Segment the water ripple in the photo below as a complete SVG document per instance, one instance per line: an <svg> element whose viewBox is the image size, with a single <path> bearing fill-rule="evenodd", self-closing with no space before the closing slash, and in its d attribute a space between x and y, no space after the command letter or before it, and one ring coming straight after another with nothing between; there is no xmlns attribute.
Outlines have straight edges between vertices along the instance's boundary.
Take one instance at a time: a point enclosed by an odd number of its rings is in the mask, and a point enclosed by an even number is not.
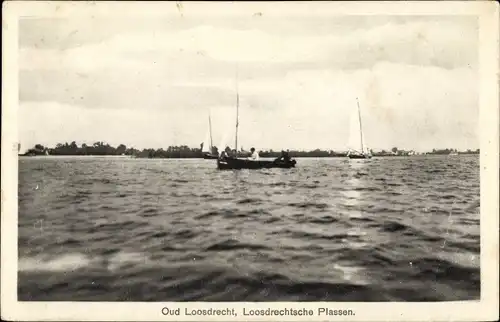
<svg viewBox="0 0 500 322"><path fill-rule="evenodd" d="M128 301L439 301L480 299L479 160L476 156L456 157L375 158L369 162L354 162L344 159L300 159L297 169L277 169L225 172L216 171L214 160L165 160L86 158L21 158L19 166L19 300Z"/></svg>

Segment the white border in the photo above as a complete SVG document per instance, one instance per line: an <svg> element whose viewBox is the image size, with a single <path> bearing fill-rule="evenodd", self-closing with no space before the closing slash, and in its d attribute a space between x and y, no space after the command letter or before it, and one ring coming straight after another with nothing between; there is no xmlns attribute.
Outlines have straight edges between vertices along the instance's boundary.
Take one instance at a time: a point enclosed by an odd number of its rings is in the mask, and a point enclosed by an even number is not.
<svg viewBox="0 0 500 322"><path fill-rule="evenodd" d="M182 9L178 9L175 2L74 2L17 1L3 3L2 38L2 110L1 193L2 206L1 221L2 227L1 242L1 319L32 321L38 320L87 321L93 320L104 321L118 320L133 321L243 320L268 321L272 320L343 321L418 321L426 320L443 321L492 321L498 319L499 281L499 247L498 243L499 211L499 84L498 80L499 64L499 14L498 3L494 1L438 2L315 2L273 3L267 2L247 3L222 3L194 2L182 3ZM395 302L389 303L335 302L279 302L257 303L242 302L228 303L186 302L182 303L102 302L17 302L17 186L18 164L17 158L18 56L18 16L44 16L52 18L79 15L116 15L117 11L122 15L163 15L167 14L200 15L236 15L260 12L268 16L279 16L285 13L290 16L319 15L477 15L480 23L479 73L480 86L481 212L481 301L422 303ZM242 309L261 308L279 309L286 307L316 309L321 307L355 310L355 316L257 317L242 316ZM173 308L230 308L235 308L239 313L238 317L228 316L211 317L165 316L161 313L162 307Z"/></svg>

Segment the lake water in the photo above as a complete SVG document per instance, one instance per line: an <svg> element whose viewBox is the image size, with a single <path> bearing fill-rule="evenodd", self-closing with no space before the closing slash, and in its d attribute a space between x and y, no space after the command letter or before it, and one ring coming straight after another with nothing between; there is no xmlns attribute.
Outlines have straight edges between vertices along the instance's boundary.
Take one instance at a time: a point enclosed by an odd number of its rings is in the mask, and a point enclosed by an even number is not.
<svg viewBox="0 0 500 322"><path fill-rule="evenodd" d="M297 169L218 171L214 160L175 160L84 157L47 157L19 158L19 300L102 301L420 301L480 299L479 182L479 156L419 156L365 160L350 160L342 158L298 159Z"/></svg>

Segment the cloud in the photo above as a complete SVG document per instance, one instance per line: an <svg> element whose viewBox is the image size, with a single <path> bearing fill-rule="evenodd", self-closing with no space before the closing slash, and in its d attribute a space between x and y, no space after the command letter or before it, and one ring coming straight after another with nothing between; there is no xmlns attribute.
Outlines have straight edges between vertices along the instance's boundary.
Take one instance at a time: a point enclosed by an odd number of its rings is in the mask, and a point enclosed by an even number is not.
<svg viewBox="0 0 500 322"><path fill-rule="evenodd" d="M441 144L445 147L476 147L478 103L477 80L477 21L472 18L377 18L343 17L333 19L265 20L251 22L227 19L200 22L194 19L139 21L112 20L107 24L100 20L94 27L74 21L69 25L31 22L26 24L39 27L36 36L21 36L20 59L20 95L26 139L35 132L38 139L53 142L57 136L73 140L109 140L141 146L166 146L179 139L179 144L198 145L205 133L208 110L212 110L217 136L233 135L236 69L238 73L241 108L241 144L278 149L284 146L292 148L344 148L348 140L350 113L355 106L355 96L360 97L369 145L374 148L402 147L426 149ZM54 119L55 115L64 115L74 125L69 129ZM37 128L38 121L62 130L53 132ZM89 122L97 118L119 120L116 124ZM38 45L43 34L47 35L43 46ZM24 33L31 29L24 25Z"/></svg>
<svg viewBox="0 0 500 322"><path fill-rule="evenodd" d="M370 70L344 71L298 71L291 73L277 86L274 80L248 80L240 84L240 143L244 146L279 149L283 146L306 149L314 147L337 149L346 149L351 132L349 122L356 105L355 97L359 97L362 109L366 143L373 148L380 149L395 146L422 150L437 147L474 148L477 144L477 78L471 69L458 69L453 72L437 68L422 69L414 66L383 63ZM234 137L235 96L229 95L227 104L201 105L199 109L173 106L148 113L146 104L118 112L113 109L100 107L92 109L70 105L28 103L21 108L29 117L23 118L23 123L37 133L35 137L46 141L82 139L91 140L106 140L145 147L150 146L163 147L174 142L196 146L206 133L208 111L211 110L215 142L219 142L222 136ZM59 129L51 134L46 132L46 128ZM40 122L47 125L39 129L34 125ZM66 131L67 124L72 124L71 131Z"/></svg>
<svg viewBox="0 0 500 322"><path fill-rule="evenodd" d="M169 84L164 84L159 74L154 77L150 74L137 73L126 75L116 71L111 70L106 73L97 74L93 76L88 76L84 74L73 74L62 71L52 72L20 72L20 81L23 85L20 89L20 101L56 101L63 104L73 104L89 108L128 109L156 110L181 108L186 109L198 109L217 105L232 104L234 100L234 91L219 87L213 86L196 87L183 85Z"/></svg>
<svg viewBox="0 0 500 322"><path fill-rule="evenodd" d="M116 35L106 40L63 50L22 47L20 51L21 83L21 97L31 100L44 99L48 96L65 103L74 102L74 97L88 99L90 107L108 97L113 97L115 93L133 93L139 100L163 97L165 93L172 92L173 105L181 102L182 90L190 100L194 93L187 89L179 89L177 83L197 83L209 89L198 89L199 95L209 102L213 101L203 93L212 92L214 98L218 91L222 94L221 103L227 101L223 90L217 90L213 84L220 84L222 80L232 88L237 68L242 79L260 79L274 76L277 83L290 72L297 70L368 69L382 61L423 66L435 66L450 69L468 66L474 67L477 61L474 28L465 29L445 21L439 26L431 23L417 22L397 25L390 23L367 30L358 30L347 35L294 36L290 35L280 36L250 29L240 30L228 30L207 26L201 26L174 32L158 33L153 30ZM120 107L129 106L115 96L116 103L109 101L104 105ZM133 97L125 101L135 104ZM190 105L189 100L184 99L184 103Z"/></svg>
<svg viewBox="0 0 500 322"><path fill-rule="evenodd" d="M78 143L92 143L98 141L104 141L116 145L123 143L141 148L150 147L166 147L171 144L177 144L194 143L196 147L204 138L193 129L202 128L204 133L207 126L205 117L201 118L199 111L166 110L149 113L140 108L133 110L122 110L118 112L112 109L100 108L90 109L80 106L47 101L45 102L25 102L20 105L19 117L22 121L19 128L23 146L30 147L37 143L54 146L58 142L70 142L74 140Z"/></svg>
<svg viewBox="0 0 500 322"><path fill-rule="evenodd" d="M123 32L97 42L84 43L78 47L44 49L32 47L21 47L20 65L22 69L55 69L66 68L80 72L98 71L104 68L141 68L155 63L159 64L178 59L182 61L184 56L201 55L215 60L233 63L309 63L324 68L330 66L338 67L367 68L380 61L420 65L432 65L448 68L460 67L477 61L477 20L475 29L470 23L462 24L447 21L433 22L411 21L405 24L391 22L366 30L357 30L343 34L314 34L304 35L269 33L255 28L239 29L224 28L204 25L173 31L152 28L133 32ZM71 33L68 29L69 34L80 34L77 29Z"/></svg>

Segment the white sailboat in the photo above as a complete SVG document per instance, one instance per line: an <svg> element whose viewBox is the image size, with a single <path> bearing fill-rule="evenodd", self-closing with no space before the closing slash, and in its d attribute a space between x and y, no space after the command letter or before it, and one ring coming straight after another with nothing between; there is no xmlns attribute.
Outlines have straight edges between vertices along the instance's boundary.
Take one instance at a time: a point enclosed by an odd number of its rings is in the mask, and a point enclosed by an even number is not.
<svg viewBox="0 0 500 322"><path fill-rule="evenodd" d="M359 142L356 138L352 144L347 154L350 159L370 159L372 156L368 149L364 146L362 120L360 106L358 98L356 98L357 106L358 114L357 112L357 117L353 117L351 121L351 130L355 130L354 134L359 134ZM358 136L351 133L351 138ZM358 129L356 125L360 125Z"/></svg>

